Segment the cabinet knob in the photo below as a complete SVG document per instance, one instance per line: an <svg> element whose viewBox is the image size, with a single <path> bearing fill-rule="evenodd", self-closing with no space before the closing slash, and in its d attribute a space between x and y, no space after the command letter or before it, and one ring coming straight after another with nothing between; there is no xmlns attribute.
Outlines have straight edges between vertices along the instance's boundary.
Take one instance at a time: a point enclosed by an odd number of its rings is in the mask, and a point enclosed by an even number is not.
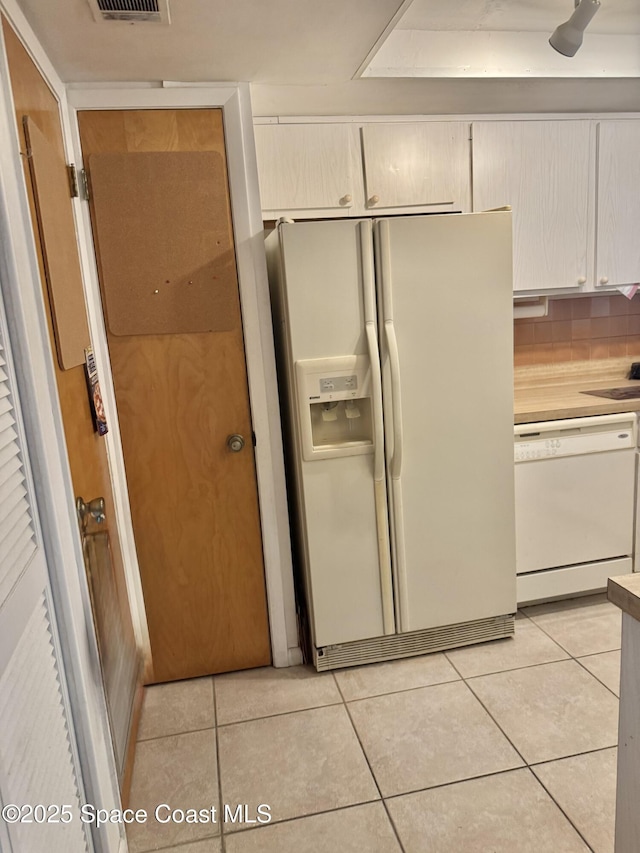
<svg viewBox="0 0 640 853"><path fill-rule="evenodd" d="M345 194L340 200L340 204L343 205L347 205L351 203L352 201L352 195L350 194Z"/></svg>
<svg viewBox="0 0 640 853"><path fill-rule="evenodd" d="M380 200L378 195L373 195L368 199L368 203L369 205L373 205L377 204Z"/></svg>
<svg viewBox="0 0 640 853"><path fill-rule="evenodd" d="M578 284L585 284L587 280L585 276L580 276L577 280Z"/></svg>
<svg viewBox="0 0 640 853"><path fill-rule="evenodd" d="M599 282L604 285L608 283L609 280L608 277L604 276L600 278Z"/></svg>

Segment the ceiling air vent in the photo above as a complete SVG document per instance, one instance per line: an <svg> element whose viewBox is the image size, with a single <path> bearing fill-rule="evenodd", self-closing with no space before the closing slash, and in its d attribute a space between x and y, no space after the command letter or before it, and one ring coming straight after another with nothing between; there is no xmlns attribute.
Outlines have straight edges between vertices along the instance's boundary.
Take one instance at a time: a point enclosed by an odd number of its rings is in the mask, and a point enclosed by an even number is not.
<svg viewBox="0 0 640 853"><path fill-rule="evenodd" d="M166 24L170 23L169 15L168 0L88 0L95 20L100 21L150 22Z"/></svg>

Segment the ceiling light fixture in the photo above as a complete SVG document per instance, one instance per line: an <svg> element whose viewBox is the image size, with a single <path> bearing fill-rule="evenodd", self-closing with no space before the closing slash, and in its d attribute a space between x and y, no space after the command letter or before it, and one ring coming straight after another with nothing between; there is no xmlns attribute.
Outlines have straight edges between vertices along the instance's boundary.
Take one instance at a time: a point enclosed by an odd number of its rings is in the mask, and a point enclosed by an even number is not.
<svg viewBox="0 0 640 853"><path fill-rule="evenodd" d="M585 30L600 6L599 0L575 0L575 9L569 20L557 27L549 40L549 44L558 52L568 57L573 57L581 46Z"/></svg>

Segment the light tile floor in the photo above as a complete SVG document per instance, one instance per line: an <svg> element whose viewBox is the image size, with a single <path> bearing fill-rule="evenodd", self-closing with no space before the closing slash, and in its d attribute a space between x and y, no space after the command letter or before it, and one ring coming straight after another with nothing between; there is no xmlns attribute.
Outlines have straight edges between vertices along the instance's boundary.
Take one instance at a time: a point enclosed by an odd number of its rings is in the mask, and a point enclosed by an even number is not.
<svg viewBox="0 0 640 853"><path fill-rule="evenodd" d="M283 670L267 668L146 688L129 805L148 810L148 822L131 826L128 835L130 853L163 850L167 853L503 853L613 853L620 632L620 612L601 595L526 608L517 617L515 638L438 654L322 674L304 666ZM159 803L185 812L185 820L159 823L152 816ZM270 806L271 824L241 823L237 805L247 806L245 818L256 819L259 804ZM189 822L193 809L209 812L215 805L217 822ZM237 821L224 820L224 805L231 806Z"/></svg>

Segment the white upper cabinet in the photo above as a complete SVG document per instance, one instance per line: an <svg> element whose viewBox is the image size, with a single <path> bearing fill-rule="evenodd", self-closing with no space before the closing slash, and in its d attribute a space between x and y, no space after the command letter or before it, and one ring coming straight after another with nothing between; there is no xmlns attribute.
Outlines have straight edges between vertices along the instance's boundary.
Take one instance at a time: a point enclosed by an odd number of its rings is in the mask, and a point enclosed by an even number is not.
<svg viewBox="0 0 640 853"><path fill-rule="evenodd" d="M598 194L596 260L596 287L640 283L640 120L605 120L598 124L598 171L597 190Z"/></svg>
<svg viewBox="0 0 640 853"><path fill-rule="evenodd" d="M344 124L267 124L254 126L262 211L276 211L319 210L343 210L346 216L353 203L354 192L352 170L351 127Z"/></svg>
<svg viewBox="0 0 640 853"><path fill-rule="evenodd" d="M511 204L513 214L514 291L534 291L585 287L592 275L589 261L593 245L591 174L593 170L593 150L589 120L561 120L545 121L514 121L474 122L472 135L473 189L473 208L476 212Z"/></svg>
<svg viewBox="0 0 640 853"><path fill-rule="evenodd" d="M422 207L429 206L466 212L470 210L470 156L469 123L461 121L427 122L416 123L370 124L361 127L365 183L365 209L370 210L403 207Z"/></svg>

